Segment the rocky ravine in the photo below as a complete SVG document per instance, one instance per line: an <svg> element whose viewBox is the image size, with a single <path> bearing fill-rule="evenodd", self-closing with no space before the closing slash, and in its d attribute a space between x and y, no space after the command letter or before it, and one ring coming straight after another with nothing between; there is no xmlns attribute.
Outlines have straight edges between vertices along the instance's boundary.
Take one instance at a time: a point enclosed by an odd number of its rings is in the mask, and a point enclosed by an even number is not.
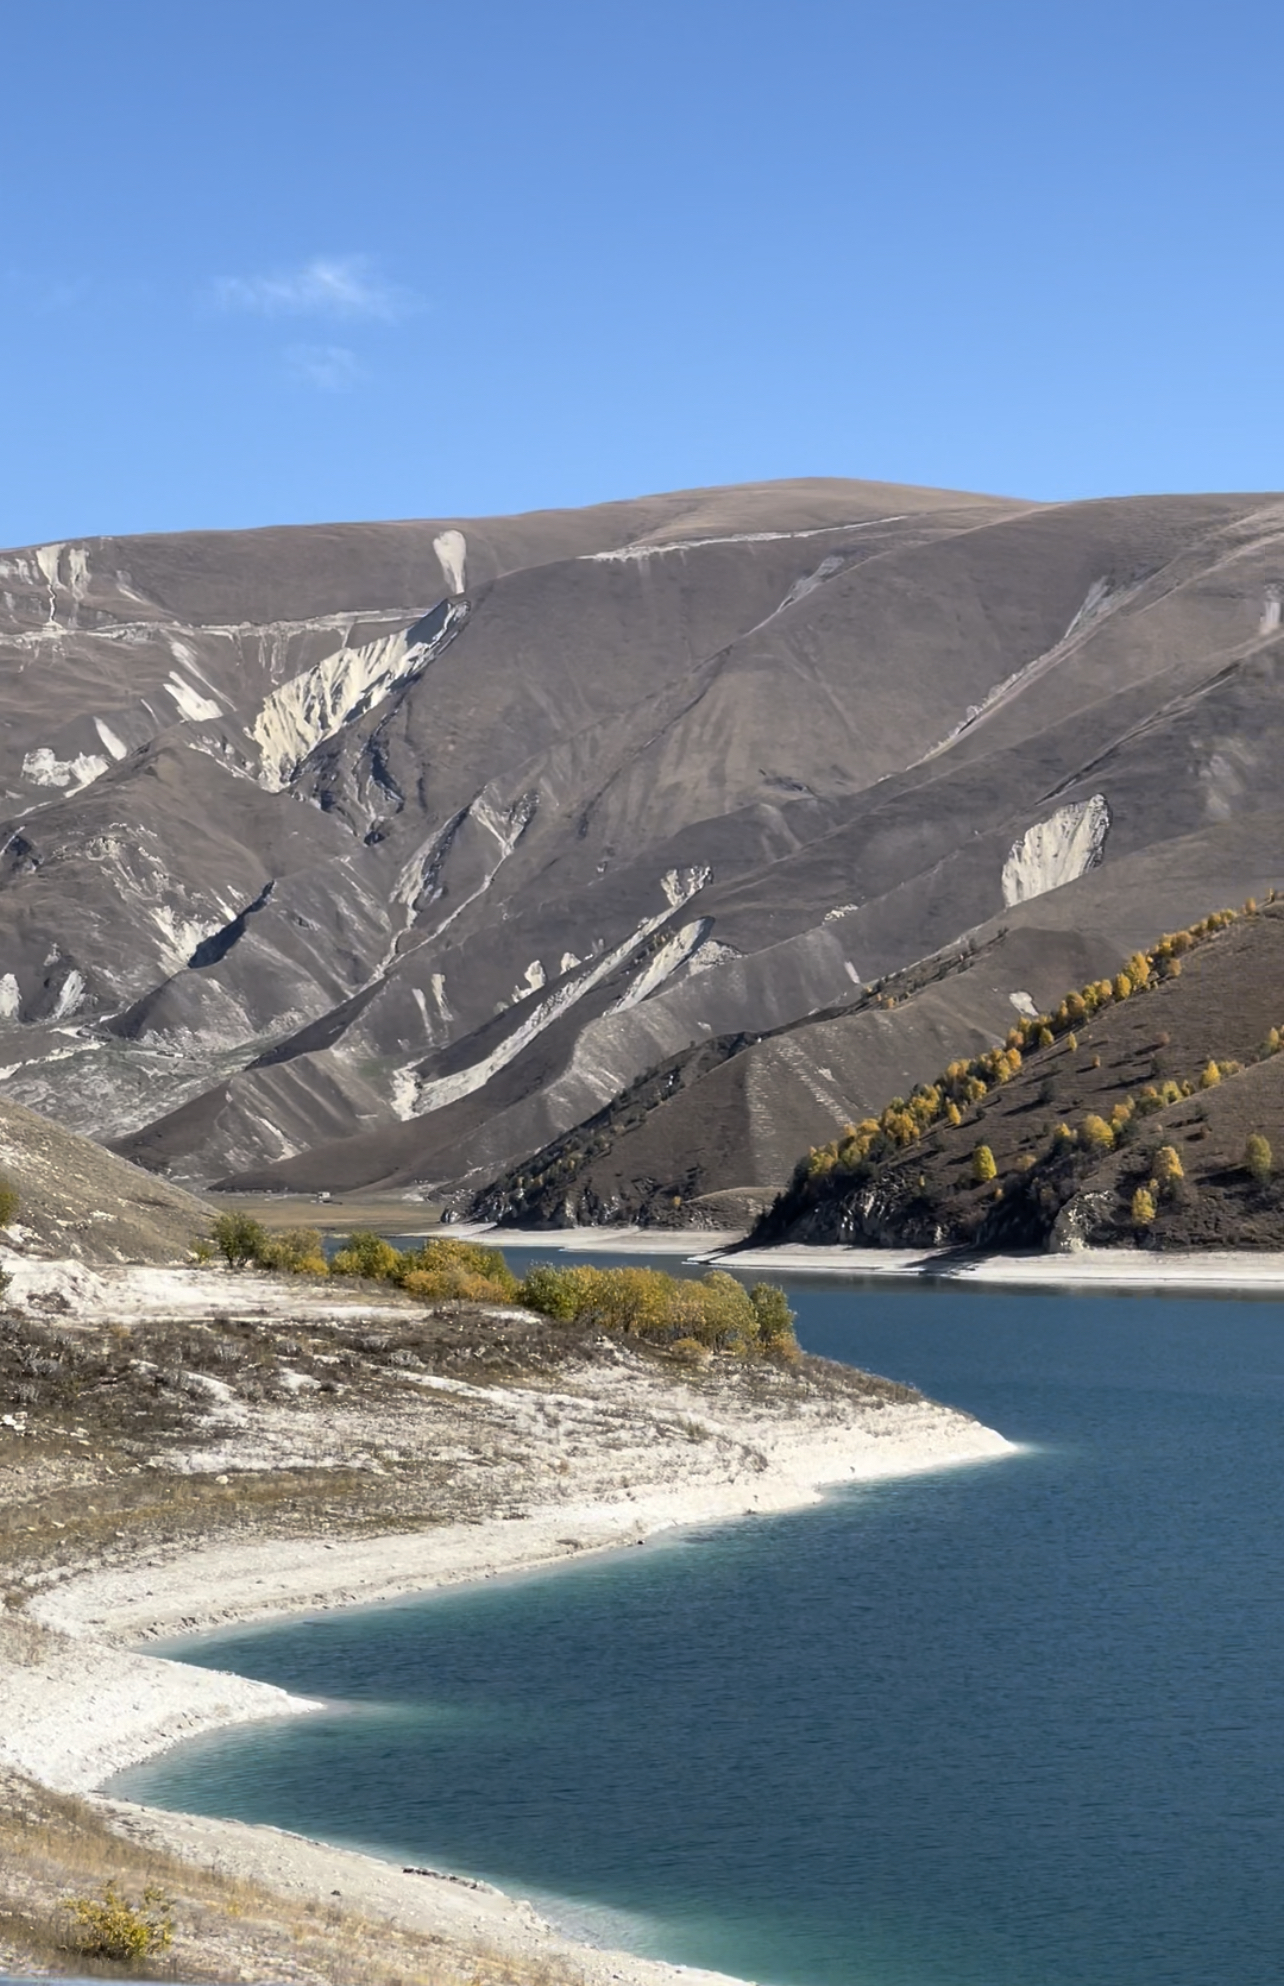
<svg viewBox="0 0 1284 1986"><path fill-rule="evenodd" d="M738 1040L591 1184L598 1203L633 1209L776 1187L799 1150L938 1064L945 1034L993 1039L1012 1000L1092 969L1208 905L1263 891L1279 829L1282 505L1273 497L1177 497L1052 506L835 480L676 494L573 513L56 544L0 557L0 1048L9 1094L185 1180L353 1189L380 1184L458 1202L599 1113L639 1078L704 1044ZM953 949L963 968L877 1018L865 996L872 981ZM988 963L973 975L965 933Z"/></svg>

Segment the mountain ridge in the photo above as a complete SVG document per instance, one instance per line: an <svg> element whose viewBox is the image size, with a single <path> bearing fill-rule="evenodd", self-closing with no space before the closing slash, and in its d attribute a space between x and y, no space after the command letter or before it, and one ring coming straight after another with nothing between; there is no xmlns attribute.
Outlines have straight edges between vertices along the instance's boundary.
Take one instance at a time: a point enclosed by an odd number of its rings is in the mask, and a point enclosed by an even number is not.
<svg viewBox="0 0 1284 1986"><path fill-rule="evenodd" d="M715 1037L774 1037L776 1051L748 1050L756 1078L743 1180L706 1165L691 1104L675 1110L670 1148L731 1190L776 1191L795 1126L813 1142L881 1067L859 1014L843 1081L827 1077L845 1021L807 1019L862 1004L865 988L1037 904L1054 963L1076 916L1106 968L1162 882L1173 923L1265 885L1260 848L1277 834L1284 504L1270 496L1115 498L1070 506L805 478L492 520L445 519L65 544L0 555L0 795L0 1055L9 1094L181 1180L311 1190L389 1184L459 1208L668 1063ZM988 988L967 1027L1015 989ZM924 1019L923 1053L953 1018Z"/></svg>

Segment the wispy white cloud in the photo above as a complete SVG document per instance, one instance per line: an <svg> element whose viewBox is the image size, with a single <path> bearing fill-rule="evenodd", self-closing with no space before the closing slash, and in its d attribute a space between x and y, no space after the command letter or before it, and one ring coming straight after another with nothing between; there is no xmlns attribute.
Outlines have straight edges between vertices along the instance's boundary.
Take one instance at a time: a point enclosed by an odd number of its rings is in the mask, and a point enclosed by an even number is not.
<svg viewBox="0 0 1284 1986"><path fill-rule="evenodd" d="M366 375L355 353L347 347L336 345L296 345L287 348L285 355L287 366L295 378L323 391L336 392L347 390Z"/></svg>
<svg viewBox="0 0 1284 1986"><path fill-rule="evenodd" d="M90 290L89 280L85 277L57 276L10 266L3 273L3 289L5 296L15 307L37 314L47 314L72 309L87 300Z"/></svg>
<svg viewBox="0 0 1284 1986"><path fill-rule="evenodd" d="M265 275L223 277L214 284L214 298L222 308L272 317L292 315L392 321L407 315L418 304L414 294L386 280L368 256L320 256L296 268Z"/></svg>

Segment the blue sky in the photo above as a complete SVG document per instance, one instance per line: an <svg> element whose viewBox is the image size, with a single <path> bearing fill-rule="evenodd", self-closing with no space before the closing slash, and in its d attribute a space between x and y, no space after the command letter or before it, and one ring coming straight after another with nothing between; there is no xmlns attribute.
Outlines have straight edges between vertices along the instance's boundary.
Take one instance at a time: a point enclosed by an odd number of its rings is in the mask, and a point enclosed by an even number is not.
<svg viewBox="0 0 1284 1986"><path fill-rule="evenodd" d="M8 13L0 243L0 543L152 529L507 511L730 481L811 474L860 476L1061 498L1137 490L1266 489L1284 485L1281 75L1284 10L1252 0L1077 0L1074 6L1010 0L650 0L227 0L201 10L148 0L68 0Z"/></svg>

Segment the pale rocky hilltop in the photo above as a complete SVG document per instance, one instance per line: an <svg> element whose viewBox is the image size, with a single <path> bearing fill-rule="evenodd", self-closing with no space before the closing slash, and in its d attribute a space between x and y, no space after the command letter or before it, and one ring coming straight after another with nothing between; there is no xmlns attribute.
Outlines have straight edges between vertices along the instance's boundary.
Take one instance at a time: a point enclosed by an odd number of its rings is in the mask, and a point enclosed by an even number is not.
<svg viewBox="0 0 1284 1986"><path fill-rule="evenodd" d="M501 1174L520 1197L530 1159L658 1069L711 1048L707 1064L611 1144L588 1210L681 1218L778 1185L800 1149L970 1046L1159 930L1279 881L1284 502L1273 496L1161 497L1054 506L827 479L695 492L535 516L86 541L0 554L0 1052L9 1094L180 1179L308 1188L393 1186L460 1203ZM893 1011L871 1003L869 983L942 953ZM540 1217L577 1211L574 1191Z"/></svg>

